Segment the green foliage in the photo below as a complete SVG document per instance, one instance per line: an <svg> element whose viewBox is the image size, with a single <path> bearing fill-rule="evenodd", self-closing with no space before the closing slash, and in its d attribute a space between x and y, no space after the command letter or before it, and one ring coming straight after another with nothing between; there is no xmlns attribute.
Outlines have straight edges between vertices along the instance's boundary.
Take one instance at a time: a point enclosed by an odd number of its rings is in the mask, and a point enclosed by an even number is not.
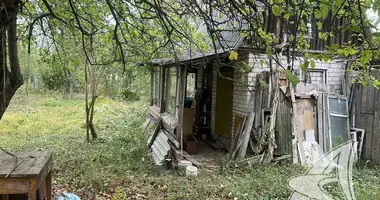
<svg viewBox="0 0 380 200"><path fill-rule="evenodd" d="M140 99L139 95L135 92L133 92L129 90L125 89L121 94L121 98L124 100L129 101L136 101Z"/></svg>
<svg viewBox="0 0 380 200"><path fill-rule="evenodd" d="M273 14L276 16L281 16L281 15L283 11L284 10L280 8L280 7L276 5L274 6L273 6L272 10L273 8Z"/></svg>
<svg viewBox="0 0 380 200"><path fill-rule="evenodd" d="M235 66L239 71L243 73L247 73L253 70L252 69L245 61L241 61L237 63L236 62Z"/></svg>
<svg viewBox="0 0 380 200"><path fill-rule="evenodd" d="M238 58L238 53L235 51L230 51L229 54L229 60L234 61L232 60L237 60Z"/></svg>
<svg viewBox="0 0 380 200"><path fill-rule="evenodd" d="M261 88L265 89L269 88L269 86L265 81L261 80L259 80L259 84Z"/></svg>
<svg viewBox="0 0 380 200"><path fill-rule="evenodd" d="M41 79L43 83L45 88L49 90L60 90L63 88L66 81L64 72L60 66L56 65L51 65L51 66L44 68L43 67L40 71Z"/></svg>
<svg viewBox="0 0 380 200"><path fill-rule="evenodd" d="M115 189L115 193L113 197L112 196L112 200L127 200L128 198L127 194L126 193L122 187L118 187Z"/></svg>
<svg viewBox="0 0 380 200"><path fill-rule="evenodd" d="M299 78L295 75L289 70L284 70L282 71L285 75L285 76L290 82L294 87L299 83Z"/></svg>

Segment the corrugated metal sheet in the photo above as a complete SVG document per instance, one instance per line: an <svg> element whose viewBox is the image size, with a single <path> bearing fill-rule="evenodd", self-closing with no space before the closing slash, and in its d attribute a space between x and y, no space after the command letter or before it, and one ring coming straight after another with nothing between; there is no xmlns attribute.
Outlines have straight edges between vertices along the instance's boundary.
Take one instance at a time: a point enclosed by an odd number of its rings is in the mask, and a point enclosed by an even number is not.
<svg viewBox="0 0 380 200"><path fill-rule="evenodd" d="M231 50L236 50L238 48L245 38L241 34L241 30L248 30L248 23L244 21L240 20L241 21L234 20L229 19L229 16L224 16L219 20L220 14L216 11L213 15L214 20L218 22L218 27L213 27L218 30L218 38L215 42L215 48L210 37L207 41L210 48L210 52L186 52L183 54L178 56L179 62L185 62L191 60L201 59L207 57L213 56L216 54L222 54L227 53ZM167 65L175 63L175 58L163 58L161 59L152 59L149 64L160 65ZM206 26L204 25L198 29L198 32L203 34L209 37L209 34Z"/></svg>
<svg viewBox="0 0 380 200"><path fill-rule="evenodd" d="M169 152L171 148L168 140L169 140L168 138L163 131L161 129L151 147L152 151L152 155L157 165L162 165L168 158Z"/></svg>
<svg viewBox="0 0 380 200"><path fill-rule="evenodd" d="M278 155L283 155L287 154L292 155L292 129L291 120L292 116L291 111L291 102L281 91L279 100L280 100L278 107L275 134L277 146L278 146L275 150L275 154Z"/></svg>

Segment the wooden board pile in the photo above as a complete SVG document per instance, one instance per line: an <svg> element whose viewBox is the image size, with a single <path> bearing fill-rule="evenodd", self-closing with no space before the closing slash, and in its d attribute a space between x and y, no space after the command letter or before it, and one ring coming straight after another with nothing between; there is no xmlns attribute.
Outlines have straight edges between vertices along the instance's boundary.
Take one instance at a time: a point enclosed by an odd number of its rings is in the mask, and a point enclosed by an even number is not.
<svg viewBox="0 0 380 200"><path fill-rule="evenodd" d="M273 154L276 147L275 135L276 115L279 102L279 95L280 89L279 84L279 73L270 74L269 72L265 72L262 74L257 74L257 83L261 83L256 86L254 94L251 94L246 115L240 123L234 124L238 126L236 127L230 157L231 160L236 160L240 163L249 161L269 163L273 161L277 161L279 159L286 159L292 157L289 155L281 156L281 158L274 159ZM263 84L268 84L264 86Z"/></svg>

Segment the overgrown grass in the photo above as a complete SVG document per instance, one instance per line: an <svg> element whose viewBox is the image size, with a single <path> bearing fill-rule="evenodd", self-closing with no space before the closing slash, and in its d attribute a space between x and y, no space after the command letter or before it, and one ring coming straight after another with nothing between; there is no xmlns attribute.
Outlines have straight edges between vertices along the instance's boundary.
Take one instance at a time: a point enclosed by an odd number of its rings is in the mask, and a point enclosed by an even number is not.
<svg viewBox="0 0 380 200"><path fill-rule="evenodd" d="M200 170L199 177L191 178L185 176L183 170L173 170L165 174L157 173L146 147L147 136L144 132L142 125L145 121L147 104L143 100L135 102L120 102L101 97L96 105L95 116L95 123L100 139L89 143L85 141L84 99L80 98L69 99L57 93L44 94L16 95L0 123L0 146L12 151L38 149L46 149L54 152L54 179L56 183L56 188L65 188L78 194L85 199L108 199L110 194L116 194L113 199L205 199L284 199L291 195L286 183L290 177L304 173L304 167L292 165L271 165L267 166L255 165L242 168L236 168L232 166L218 168L214 170ZM354 183L357 199L378 199L380 195L380 167L369 167L363 166L355 169Z"/></svg>
<svg viewBox="0 0 380 200"><path fill-rule="evenodd" d="M146 109L143 102L134 102L127 104L104 98L99 99L96 106L94 121L100 139L89 143L85 141L85 118L84 99L67 99L58 94L39 94L21 95L17 94L12 101L11 104L0 123L0 146L13 151L40 149L46 149L54 152L54 164L55 180L61 185L69 185L73 188L95 188L99 190L104 189L108 183L120 177L148 170L147 167L154 167L148 164L150 157L145 147L145 137L142 126L146 116Z"/></svg>

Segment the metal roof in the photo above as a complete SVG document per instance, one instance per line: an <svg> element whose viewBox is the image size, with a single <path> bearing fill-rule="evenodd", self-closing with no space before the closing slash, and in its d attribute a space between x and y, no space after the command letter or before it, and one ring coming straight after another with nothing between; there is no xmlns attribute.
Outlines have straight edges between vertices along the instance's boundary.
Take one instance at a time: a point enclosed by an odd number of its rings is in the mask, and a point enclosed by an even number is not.
<svg viewBox="0 0 380 200"><path fill-rule="evenodd" d="M208 59L208 58L213 56L227 53L232 50L237 50L245 38L244 36L241 36L241 31L248 27L248 23L244 22L245 21L237 22L229 19L225 16L217 20L220 24L218 26L219 31L218 32L219 35L218 40L215 41L215 49L210 37L207 45L212 49L208 53L199 52L193 53L187 52L183 54L178 56L178 62L183 63L189 61L199 60L203 61ZM154 59L150 60L149 64L162 66L166 65L175 64L175 58L168 58ZM198 29L198 33L203 33L209 35L205 24ZM214 14L214 18L217 18L218 14Z"/></svg>
<svg viewBox="0 0 380 200"><path fill-rule="evenodd" d="M155 161L156 165L160 165L164 164L165 161L169 159L168 157L171 147L168 140L169 140L168 138L163 131L161 129L151 147L152 151L153 158Z"/></svg>

